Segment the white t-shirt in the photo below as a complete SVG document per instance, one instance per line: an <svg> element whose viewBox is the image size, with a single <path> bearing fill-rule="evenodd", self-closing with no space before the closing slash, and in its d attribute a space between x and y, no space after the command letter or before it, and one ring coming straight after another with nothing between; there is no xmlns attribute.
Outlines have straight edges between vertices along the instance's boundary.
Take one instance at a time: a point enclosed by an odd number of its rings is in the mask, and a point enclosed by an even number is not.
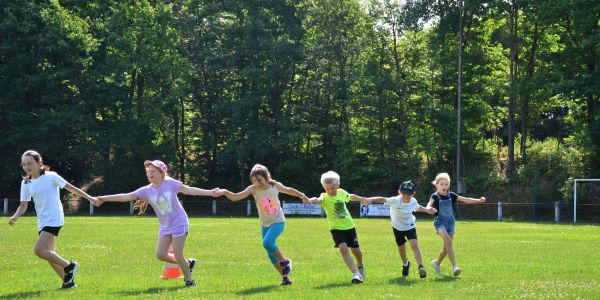
<svg viewBox="0 0 600 300"><path fill-rule="evenodd" d="M415 198L411 198L410 203L404 203L399 195L394 197L386 198L386 203L384 203L390 207L390 216L393 227L397 230L402 231L406 231L415 228L415 223L416 219L413 213L419 206L419 205Z"/></svg>
<svg viewBox="0 0 600 300"><path fill-rule="evenodd" d="M32 180L28 183L22 182L21 185L20 201L29 201L33 200L38 219L38 231L47 226L58 227L64 225L64 216L62 204L60 198L59 188L64 188L67 182L61 176L54 172L46 171L44 175Z"/></svg>

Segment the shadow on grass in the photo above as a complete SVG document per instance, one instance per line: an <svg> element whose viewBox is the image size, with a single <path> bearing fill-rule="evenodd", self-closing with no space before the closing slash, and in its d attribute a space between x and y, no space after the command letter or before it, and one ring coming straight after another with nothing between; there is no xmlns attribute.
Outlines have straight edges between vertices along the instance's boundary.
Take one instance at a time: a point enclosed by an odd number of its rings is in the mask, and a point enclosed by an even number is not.
<svg viewBox="0 0 600 300"><path fill-rule="evenodd" d="M415 282L415 280L410 280L403 276L404 277L399 277L390 279L389 282L391 284L399 285L404 286L409 286L414 284Z"/></svg>
<svg viewBox="0 0 600 300"><path fill-rule="evenodd" d="M357 285L350 282L346 282L342 283L332 283L324 285L318 286L317 285L316 289L329 289L342 287L346 287L355 285Z"/></svg>
<svg viewBox="0 0 600 300"><path fill-rule="evenodd" d="M39 291L34 291L20 292L8 294L0 294L0 299L17 299L28 298L39 297L43 295L45 293L51 291L56 291L54 290L37 290Z"/></svg>
<svg viewBox="0 0 600 300"><path fill-rule="evenodd" d="M461 278L454 276L443 275L439 275L435 277L434 280L435 281L451 282L452 281L458 280Z"/></svg>
<svg viewBox="0 0 600 300"><path fill-rule="evenodd" d="M251 295L259 293L266 293L277 288L279 288L279 286L270 285L268 286L267 286L252 288L240 291L241 292L237 292L238 295Z"/></svg>
<svg viewBox="0 0 600 300"><path fill-rule="evenodd" d="M185 286L173 286L171 287L158 287L150 288L143 290L118 291L120 292L117 293L123 296L138 296L144 294L157 294L165 292L173 291L186 288Z"/></svg>

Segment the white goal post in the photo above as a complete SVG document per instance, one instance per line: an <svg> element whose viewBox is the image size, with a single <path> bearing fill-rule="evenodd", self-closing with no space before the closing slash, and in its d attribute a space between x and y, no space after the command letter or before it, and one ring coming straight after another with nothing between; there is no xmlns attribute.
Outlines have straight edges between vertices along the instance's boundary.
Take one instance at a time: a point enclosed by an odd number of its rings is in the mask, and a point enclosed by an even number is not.
<svg viewBox="0 0 600 300"><path fill-rule="evenodd" d="M576 216L577 198L577 182L600 182L600 179L574 179L573 186L573 222L576 223Z"/></svg>

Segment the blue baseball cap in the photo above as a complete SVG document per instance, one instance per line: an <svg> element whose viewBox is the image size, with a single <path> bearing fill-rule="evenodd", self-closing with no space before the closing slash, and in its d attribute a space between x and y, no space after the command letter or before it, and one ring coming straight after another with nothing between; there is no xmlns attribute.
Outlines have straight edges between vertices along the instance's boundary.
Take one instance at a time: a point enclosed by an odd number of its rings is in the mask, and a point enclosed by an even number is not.
<svg viewBox="0 0 600 300"><path fill-rule="evenodd" d="M410 180L402 183L401 184L399 190L404 193L413 195L415 191L415 186Z"/></svg>

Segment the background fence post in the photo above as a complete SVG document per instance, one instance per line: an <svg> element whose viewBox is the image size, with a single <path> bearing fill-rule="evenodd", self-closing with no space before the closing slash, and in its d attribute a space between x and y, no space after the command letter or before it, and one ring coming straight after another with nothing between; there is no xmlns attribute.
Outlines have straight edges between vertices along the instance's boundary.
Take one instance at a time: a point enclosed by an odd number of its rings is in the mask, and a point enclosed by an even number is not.
<svg viewBox="0 0 600 300"><path fill-rule="evenodd" d="M9 199L5 198L4 199L3 214L6 215L8 215L8 200Z"/></svg>
<svg viewBox="0 0 600 300"><path fill-rule="evenodd" d="M498 214L498 221L502 221L502 202L498 202L497 204Z"/></svg>
<svg viewBox="0 0 600 300"><path fill-rule="evenodd" d="M94 214L94 205L91 203L89 203L89 214L92 215Z"/></svg>
<svg viewBox="0 0 600 300"><path fill-rule="evenodd" d="M555 202L555 222L560 222L560 202L556 201L558 202Z"/></svg>
<svg viewBox="0 0 600 300"><path fill-rule="evenodd" d="M129 202L130 206L129 211L130 215L133 215L134 207L134 202L132 201Z"/></svg>
<svg viewBox="0 0 600 300"><path fill-rule="evenodd" d="M215 215L217 214L217 205L216 200L213 200L212 203L212 214Z"/></svg>
<svg viewBox="0 0 600 300"><path fill-rule="evenodd" d="M247 216L250 216L251 214L251 204L250 200L247 200Z"/></svg>

